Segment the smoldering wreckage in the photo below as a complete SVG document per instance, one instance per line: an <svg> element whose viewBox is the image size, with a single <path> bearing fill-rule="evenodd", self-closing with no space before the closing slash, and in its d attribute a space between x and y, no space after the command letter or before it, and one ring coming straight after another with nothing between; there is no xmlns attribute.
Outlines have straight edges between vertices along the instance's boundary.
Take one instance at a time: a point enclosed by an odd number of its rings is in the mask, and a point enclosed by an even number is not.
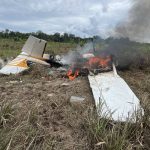
<svg viewBox="0 0 150 150"><path fill-rule="evenodd" d="M66 69L66 64L60 59L62 58L57 56L55 57L44 53L46 47L47 41L31 36L30 35L22 49L22 52L15 59L11 61L0 70L0 74L10 75L11 74L17 74L29 69L32 64L36 63L46 65L50 67L61 67L66 71L66 75L70 80L74 80L76 78L81 75L88 76L89 84L92 90L93 95L98 115L101 110L101 114L111 113L111 118L107 118L115 121L119 121L123 122L127 121L136 122L137 114L141 117L144 115L144 112L140 105L140 101L133 92L127 84L117 73L114 61L113 56L95 56L93 52L85 53L81 55L77 54L72 61L67 70ZM79 101L85 99L79 98Z"/></svg>

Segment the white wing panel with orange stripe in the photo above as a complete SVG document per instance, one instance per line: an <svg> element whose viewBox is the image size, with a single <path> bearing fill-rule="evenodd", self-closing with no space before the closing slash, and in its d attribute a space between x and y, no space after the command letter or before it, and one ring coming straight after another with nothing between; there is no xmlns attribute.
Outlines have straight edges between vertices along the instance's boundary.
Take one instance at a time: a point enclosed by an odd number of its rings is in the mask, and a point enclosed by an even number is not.
<svg viewBox="0 0 150 150"><path fill-rule="evenodd" d="M6 75L13 74L17 74L29 68L27 64L27 61L31 61L32 62L41 64L45 65L49 65L45 60L43 57L44 51L45 51L46 43L48 43L44 40L42 40L32 36L29 36L29 37L22 49L22 50L21 54L16 57L15 59L10 62L0 70L0 73L3 74L8 74Z"/></svg>
<svg viewBox="0 0 150 150"><path fill-rule="evenodd" d="M10 62L0 70L0 73L3 74L8 74L6 75L13 74L17 74L29 68L27 64L27 60L26 59L17 57L18 58L16 58Z"/></svg>

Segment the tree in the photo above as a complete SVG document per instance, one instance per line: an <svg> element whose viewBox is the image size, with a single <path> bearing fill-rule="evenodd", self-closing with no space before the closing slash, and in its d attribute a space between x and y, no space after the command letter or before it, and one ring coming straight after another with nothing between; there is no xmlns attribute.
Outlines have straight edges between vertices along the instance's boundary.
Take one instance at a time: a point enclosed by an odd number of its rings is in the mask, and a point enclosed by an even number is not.
<svg viewBox="0 0 150 150"><path fill-rule="evenodd" d="M56 33L53 35L53 39L55 42L59 42L60 40L60 33Z"/></svg>

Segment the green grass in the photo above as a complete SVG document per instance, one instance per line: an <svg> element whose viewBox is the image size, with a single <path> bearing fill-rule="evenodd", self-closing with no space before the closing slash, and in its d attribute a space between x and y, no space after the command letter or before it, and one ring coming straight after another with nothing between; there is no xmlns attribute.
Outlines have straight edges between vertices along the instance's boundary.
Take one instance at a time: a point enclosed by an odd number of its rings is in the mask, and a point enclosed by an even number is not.
<svg viewBox="0 0 150 150"><path fill-rule="evenodd" d="M70 50L72 50L76 48L77 46L77 44L73 43L66 43L52 42L48 42L47 45L45 53L47 53L47 52L51 54L60 54L68 52Z"/></svg>
<svg viewBox="0 0 150 150"><path fill-rule="evenodd" d="M8 58L15 57L20 53L22 48L25 43L26 40L15 41L14 39L0 39L0 58ZM72 43L66 43L52 42L48 42L47 45L45 53L56 54L60 54L68 52L70 50L74 49L77 45L78 44Z"/></svg>
<svg viewBox="0 0 150 150"><path fill-rule="evenodd" d="M87 128L86 130L88 134L88 138L90 145L91 149L98 150L96 149L109 150L118 150L135 149L142 149L143 145L140 143L143 143L143 140L142 135L144 131L143 125L142 127L141 125L143 124L142 120L137 120L137 122L136 123L126 122L115 122L99 117L98 118L94 111L94 113L92 112L86 119ZM107 118L109 117L109 114L106 115L108 115Z"/></svg>
<svg viewBox="0 0 150 150"><path fill-rule="evenodd" d="M12 39L0 39L0 57L3 58L8 58L17 56L20 52L23 45L24 41L15 41Z"/></svg>

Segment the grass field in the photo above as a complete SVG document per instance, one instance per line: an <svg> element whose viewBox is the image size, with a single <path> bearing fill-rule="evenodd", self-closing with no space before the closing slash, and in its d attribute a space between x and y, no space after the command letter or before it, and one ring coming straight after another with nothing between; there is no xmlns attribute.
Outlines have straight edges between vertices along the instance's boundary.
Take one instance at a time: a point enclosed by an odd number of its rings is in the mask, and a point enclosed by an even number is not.
<svg viewBox="0 0 150 150"><path fill-rule="evenodd" d="M17 56L19 54L24 43L24 41L18 41L20 42L15 41L12 39L0 39L0 57L3 58L8 58Z"/></svg>
<svg viewBox="0 0 150 150"><path fill-rule="evenodd" d="M97 150L101 149L104 150L149 150L150 146L150 71L150 67L145 67L141 69L134 68L124 71L119 71L119 73L125 80L141 101L141 104L146 114L134 124L128 123L117 123L97 116L95 110L91 90L88 82L87 77L80 77L71 82L66 78L62 78L62 76L58 74L49 74L52 69L41 66L34 66L30 71L25 74L12 76L0 76L0 150L20 150L24 149L29 150ZM2 39L0 42L0 57L5 58L14 57L21 52L20 51L25 41L15 41L11 39ZM78 45L70 43L64 43L48 42L46 51L55 54L59 54L67 52L69 50L73 49ZM72 95L85 97L85 102L81 104L72 104L69 100Z"/></svg>
<svg viewBox="0 0 150 150"><path fill-rule="evenodd" d="M0 58L6 58L15 57L20 53L22 48L25 43L26 40L22 40L16 41L13 39L0 39ZM52 42L48 42L47 45L45 53L55 54L59 54L67 52L72 49L76 48L77 44L70 43L66 43Z"/></svg>
<svg viewBox="0 0 150 150"><path fill-rule="evenodd" d="M149 149L150 145L150 137L149 139L150 131L150 119L149 121L150 113L149 104L150 93L149 88L150 90L150 68L142 70L137 70L139 69L118 72L127 82L140 99L145 112L145 116L134 124L128 123L115 122L107 120L97 116L94 105L92 95L87 78L85 77L80 77L71 82L66 78L62 78L59 74L49 75L48 76L49 68L43 68L43 66L35 66L31 71L23 75L11 76L1 76L0 81L0 149L11 149L16 150L21 149L44 150L68 150L72 149L77 150L96 150L100 149L105 150L130 150L135 149L139 150L144 149ZM86 97L85 102L78 104L72 104L69 100L72 95Z"/></svg>

